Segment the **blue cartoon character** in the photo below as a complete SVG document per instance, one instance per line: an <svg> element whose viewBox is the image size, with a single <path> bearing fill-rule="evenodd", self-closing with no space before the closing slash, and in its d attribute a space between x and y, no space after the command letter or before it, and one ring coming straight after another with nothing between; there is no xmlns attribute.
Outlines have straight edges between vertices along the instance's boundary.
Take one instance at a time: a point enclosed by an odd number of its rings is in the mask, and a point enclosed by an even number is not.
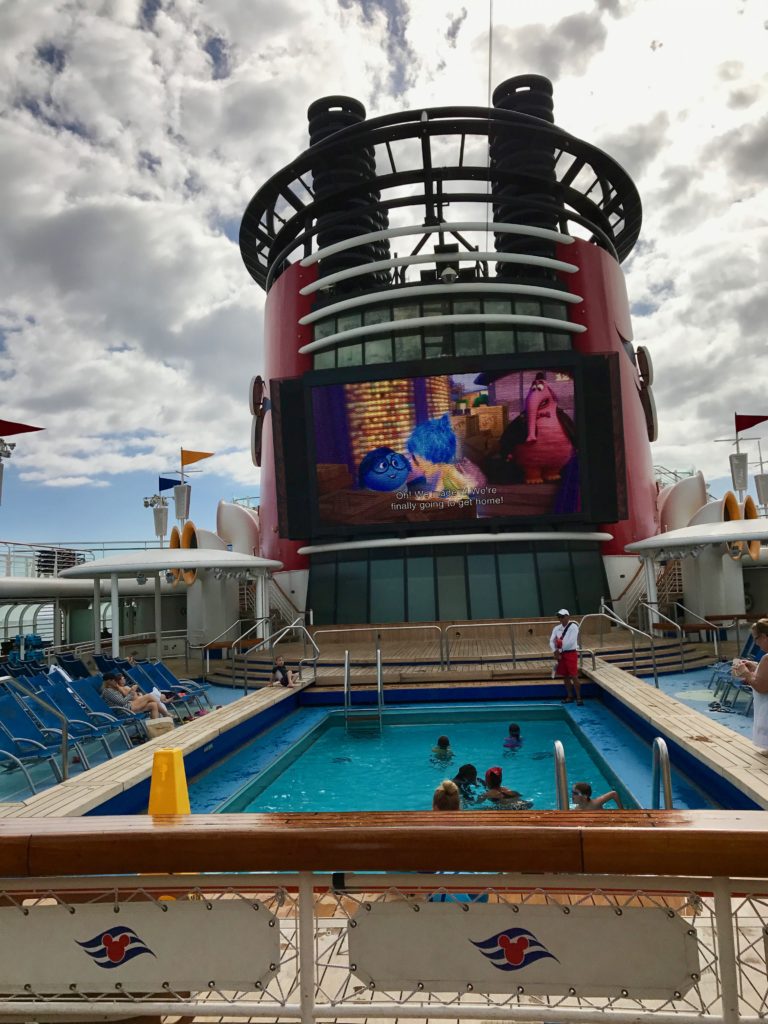
<svg viewBox="0 0 768 1024"><path fill-rule="evenodd" d="M406 443L415 468L421 474L424 490L451 500L462 499L472 488L482 484L483 478L478 469L466 459L457 459L458 445L449 414L416 425Z"/></svg>
<svg viewBox="0 0 768 1024"><path fill-rule="evenodd" d="M393 491L402 488L405 484L411 469L410 463L407 458L388 447L382 446L368 452L361 460L358 471L358 481L361 488L377 491Z"/></svg>

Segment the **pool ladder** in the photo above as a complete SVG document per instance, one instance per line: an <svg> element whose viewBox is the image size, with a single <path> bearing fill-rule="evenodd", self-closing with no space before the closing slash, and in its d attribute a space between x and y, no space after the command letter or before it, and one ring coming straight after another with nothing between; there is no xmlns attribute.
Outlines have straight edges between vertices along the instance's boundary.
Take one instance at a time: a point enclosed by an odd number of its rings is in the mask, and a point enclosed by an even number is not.
<svg viewBox="0 0 768 1024"><path fill-rule="evenodd" d="M667 746L664 738L656 736L652 746L652 782L651 805L652 809L661 809L660 790L663 791L664 809L673 809L673 803L670 760ZM569 795L564 747L561 741L555 739L554 747L556 804L558 810L569 810Z"/></svg>
<svg viewBox="0 0 768 1024"><path fill-rule="evenodd" d="M369 706L362 706L354 707L352 703L350 659L350 651L345 649L343 682L344 692L344 710L345 726L348 732L353 721L364 725L369 728L374 725L381 732L383 714L384 698L382 661L381 651L379 648L376 652L376 706L373 712Z"/></svg>

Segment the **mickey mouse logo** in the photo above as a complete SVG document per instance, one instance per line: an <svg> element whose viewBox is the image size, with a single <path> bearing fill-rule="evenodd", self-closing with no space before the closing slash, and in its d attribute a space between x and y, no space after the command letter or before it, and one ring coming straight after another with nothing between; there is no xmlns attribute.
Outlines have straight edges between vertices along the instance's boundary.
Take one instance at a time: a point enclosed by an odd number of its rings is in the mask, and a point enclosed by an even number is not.
<svg viewBox="0 0 768 1024"><path fill-rule="evenodd" d="M143 954L156 955L144 943L132 929L124 926L116 926L84 942L76 941L98 966L107 969L116 968Z"/></svg>
<svg viewBox="0 0 768 1024"><path fill-rule="evenodd" d="M510 928L480 942L470 940L495 967L504 971L516 971L540 959L549 958L559 961L530 931L520 928Z"/></svg>

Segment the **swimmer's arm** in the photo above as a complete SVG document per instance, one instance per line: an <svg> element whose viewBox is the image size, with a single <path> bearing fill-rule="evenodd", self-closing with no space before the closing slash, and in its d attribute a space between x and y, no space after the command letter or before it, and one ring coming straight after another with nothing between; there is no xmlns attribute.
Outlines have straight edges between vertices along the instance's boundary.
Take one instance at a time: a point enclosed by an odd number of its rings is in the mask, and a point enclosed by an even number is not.
<svg viewBox="0 0 768 1024"><path fill-rule="evenodd" d="M602 809L604 805L612 800L616 802L618 809L624 809L619 795L616 790L612 790L596 798L591 802L598 808Z"/></svg>

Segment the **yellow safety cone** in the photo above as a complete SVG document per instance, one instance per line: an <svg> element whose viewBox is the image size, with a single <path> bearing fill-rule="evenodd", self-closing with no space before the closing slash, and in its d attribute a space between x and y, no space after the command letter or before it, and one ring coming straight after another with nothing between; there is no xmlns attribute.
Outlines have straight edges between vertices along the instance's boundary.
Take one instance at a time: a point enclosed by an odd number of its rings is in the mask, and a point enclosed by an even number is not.
<svg viewBox="0 0 768 1024"><path fill-rule="evenodd" d="M148 811L149 815L187 814L191 813L184 763L181 748L157 750L154 755Z"/></svg>

